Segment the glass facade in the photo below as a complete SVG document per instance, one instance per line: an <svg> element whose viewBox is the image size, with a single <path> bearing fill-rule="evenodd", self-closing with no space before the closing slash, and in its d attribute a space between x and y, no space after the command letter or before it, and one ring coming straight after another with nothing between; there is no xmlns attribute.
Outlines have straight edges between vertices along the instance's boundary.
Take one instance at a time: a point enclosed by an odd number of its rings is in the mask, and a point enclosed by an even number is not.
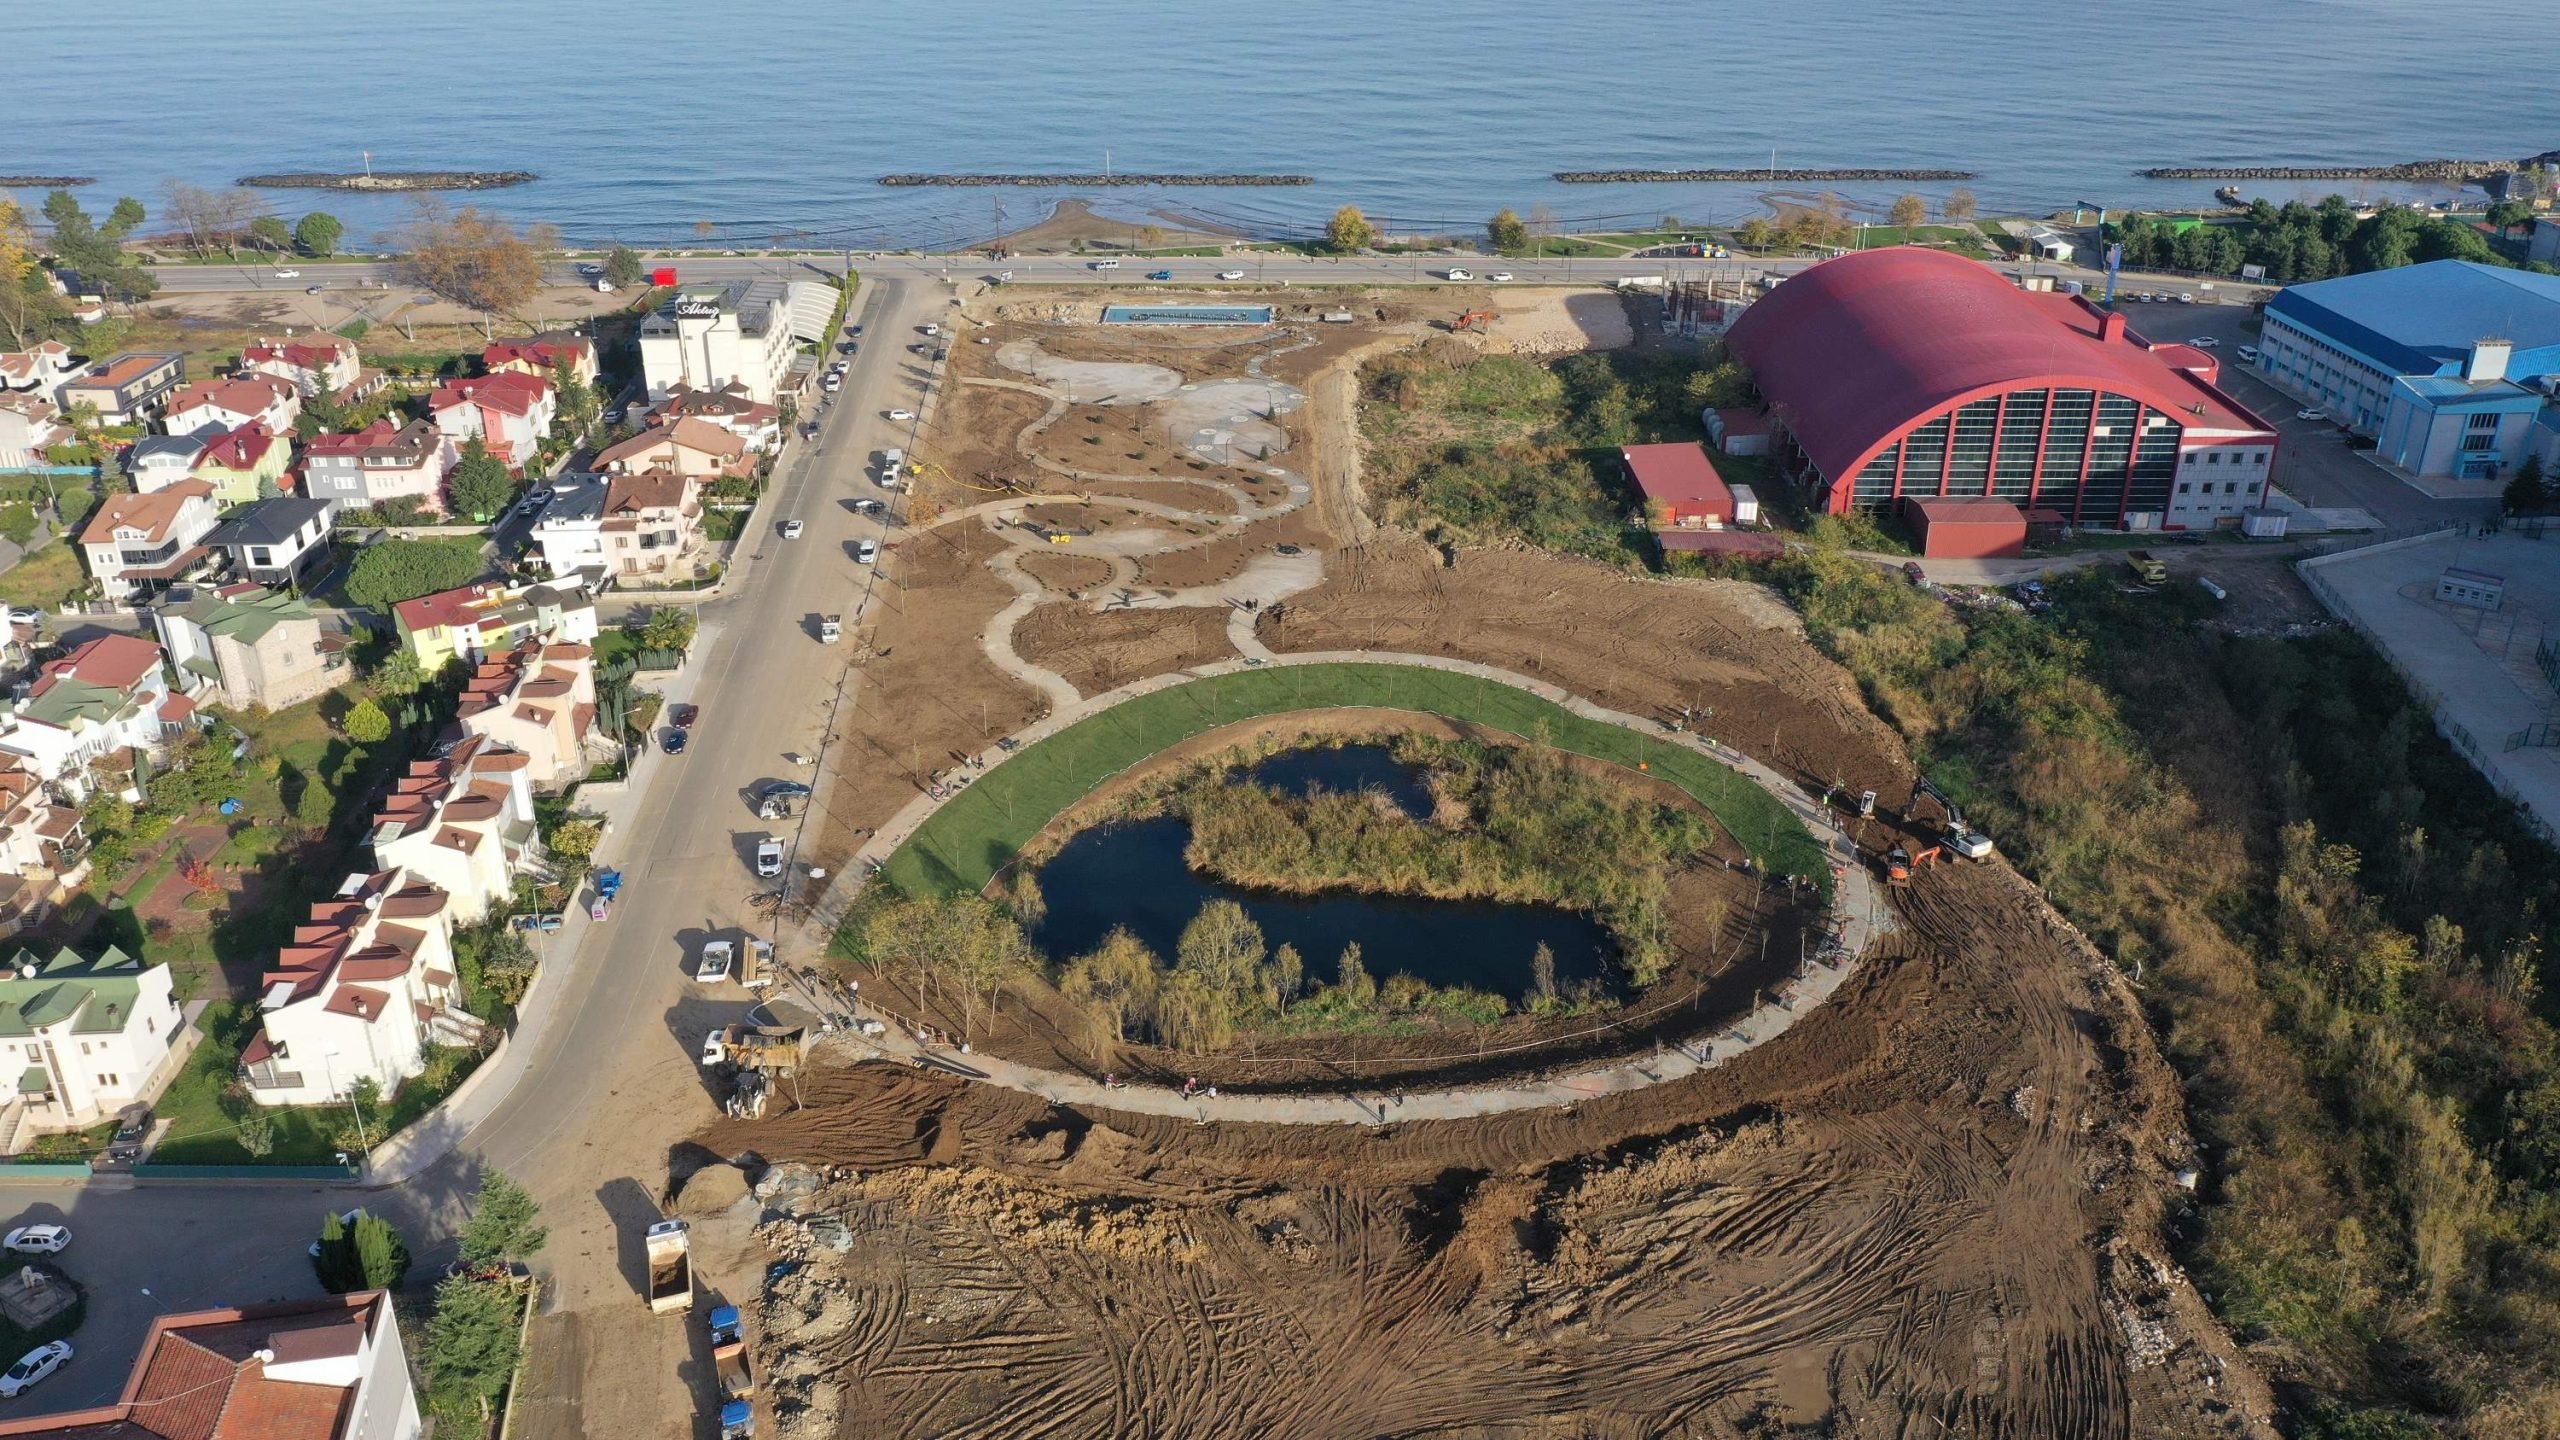
<svg viewBox="0 0 2560 1440"><path fill-rule="evenodd" d="M2166 511L2176 469L2181 428L2176 420L2130 397L2087 390L2023 389L1973 401L1915 426L1862 467L1852 487L1852 504L1873 509L1900 495L1990 495L2056 510L2086 523L2115 524L2128 510Z"/></svg>

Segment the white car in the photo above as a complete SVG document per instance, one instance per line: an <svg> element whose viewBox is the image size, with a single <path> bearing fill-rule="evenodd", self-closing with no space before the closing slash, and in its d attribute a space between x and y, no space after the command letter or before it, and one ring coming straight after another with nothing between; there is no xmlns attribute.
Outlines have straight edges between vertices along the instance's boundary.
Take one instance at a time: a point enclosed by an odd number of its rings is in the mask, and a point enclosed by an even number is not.
<svg viewBox="0 0 2560 1440"><path fill-rule="evenodd" d="M2196 297L2191 292L2178 292L2175 297L2177 304L2194 304Z"/></svg>
<svg viewBox="0 0 2560 1440"><path fill-rule="evenodd" d="M868 565L876 563L881 552L877 540L865 539L857 544L856 558L858 563Z"/></svg>
<svg viewBox="0 0 2560 1440"><path fill-rule="evenodd" d="M2187 343L2192 347L2207 350L2218 348L2219 342L2217 338L2208 336L2192 337Z"/></svg>
<svg viewBox="0 0 2560 1440"><path fill-rule="evenodd" d="M7 612L7 620L14 625L26 625L31 626L39 624L43 618L43 612L34 608L12 607Z"/></svg>
<svg viewBox="0 0 2560 1440"><path fill-rule="evenodd" d="M51 1374L72 1357L74 1349L67 1340L56 1340L29 1352L0 1376L0 1397L13 1398Z"/></svg>
<svg viewBox="0 0 2560 1440"><path fill-rule="evenodd" d="M778 837L767 836L758 845L755 854L755 869L758 876L764 878L778 877L782 872L785 850L784 842Z"/></svg>
<svg viewBox="0 0 2560 1440"><path fill-rule="evenodd" d="M910 422L916 420L916 414L911 409L897 408L886 411L886 419L895 422Z"/></svg>
<svg viewBox="0 0 2560 1440"><path fill-rule="evenodd" d="M2301 421L2316 422L2326 421L2329 417L2327 412L2323 409L2315 408L2307 408L2296 411L2296 418Z"/></svg>
<svg viewBox="0 0 2560 1440"><path fill-rule="evenodd" d="M798 519L791 519L783 522L780 528L780 535L786 540L795 540L802 537L804 529L804 523Z"/></svg>
<svg viewBox="0 0 2560 1440"><path fill-rule="evenodd" d="M716 983L727 979L731 972L734 952L733 942L725 940L707 941L700 954L694 978L700 983Z"/></svg>
<svg viewBox="0 0 2560 1440"><path fill-rule="evenodd" d="M1238 281L1245 279L1245 272L1238 269L1219 271L1218 278L1224 281Z"/></svg>
<svg viewBox="0 0 2560 1440"><path fill-rule="evenodd" d="M1511 272L1498 271L1490 274L1487 278L1491 282L1499 283L1512 281L1514 277Z"/></svg>
<svg viewBox="0 0 2560 1440"><path fill-rule="evenodd" d="M841 372L831 372L822 377L822 390L832 393L842 390L843 381Z"/></svg>
<svg viewBox="0 0 2560 1440"><path fill-rule="evenodd" d="M603 266L592 263L583 263L577 266L577 272L581 277L594 278L604 275Z"/></svg>
<svg viewBox="0 0 2560 1440"><path fill-rule="evenodd" d="M287 268L276 270L275 278L285 280L297 279L301 278L301 273L296 269Z"/></svg>
<svg viewBox="0 0 2560 1440"><path fill-rule="evenodd" d="M71 1240L71 1232L67 1227L57 1224L37 1224L19 1227L8 1232L0 1246L12 1252L27 1254L53 1254L66 1250Z"/></svg>
<svg viewBox="0 0 2560 1440"><path fill-rule="evenodd" d="M1467 281L1473 278L1471 272L1464 269L1453 268L1445 272L1445 278L1450 281Z"/></svg>

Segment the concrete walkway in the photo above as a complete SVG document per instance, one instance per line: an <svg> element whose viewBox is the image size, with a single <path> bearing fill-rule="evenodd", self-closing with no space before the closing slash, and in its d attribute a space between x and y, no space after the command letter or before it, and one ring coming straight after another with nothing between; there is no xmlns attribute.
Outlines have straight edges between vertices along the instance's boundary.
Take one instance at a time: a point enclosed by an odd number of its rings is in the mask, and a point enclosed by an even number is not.
<svg viewBox="0 0 2560 1440"><path fill-rule="evenodd" d="M1051 734L1140 695L1265 663L1284 666L1351 662L1408 665L1465 674L1525 690L1579 715L1696 750L1737 770L1781 800L1826 848L1836 875L1833 909L1819 929L1834 937L1744 1018L1663 1047L1649 1056L1611 1062L1557 1076L1395 1095L1375 1093L1186 1096L1170 1088L1103 1084L1097 1079L924 1044L900 1017L865 1006L852 994L803 992L802 1002L818 1013L866 1013L891 1025L888 1036L872 1040L843 1037L842 1049L885 1058L924 1058L930 1068L1042 1096L1057 1103L1199 1119L1294 1124L1381 1124L1400 1119L1462 1118L1557 1106L1673 1081L1720 1065L1776 1037L1832 994L1856 969L1876 939L1893 928L1892 915L1866 866L1833 816L1784 776L1756 758L1686 733L1666 733L1654 722L1600 706L1541 681L1482 663L1394 652L1349 651L1279 655L1266 662L1247 659L1159 675L1066 706L1013 736L1015 751L993 746L974 759L989 772ZM873 834L815 907L803 953L818 953L871 873L962 787L951 787L913 800ZM1640 1023L1649 1011L1615 1016L1592 1033Z"/></svg>

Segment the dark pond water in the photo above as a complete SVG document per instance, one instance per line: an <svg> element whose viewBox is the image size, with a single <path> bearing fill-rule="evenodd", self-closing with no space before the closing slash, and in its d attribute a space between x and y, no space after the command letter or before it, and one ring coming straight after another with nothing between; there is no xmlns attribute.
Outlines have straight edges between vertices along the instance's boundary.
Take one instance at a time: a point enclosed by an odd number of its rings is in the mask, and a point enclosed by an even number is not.
<svg viewBox="0 0 2560 1440"><path fill-rule="evenodd" d="M1530 992L1533 953L1542 942L1553 951L1560 986L1615 978L1614 947L1604 929L1580 913L1542 906L1342 894L1313 897L1272 894L1235 887L1193 872L1184 860L1189 826L1180 817L1161 817L1085 830L1070 840L1039 874L1048 912L1033 938L1051 957L1066 958L1092 950L1115 925L1126 927L1160 956L1171 959L1184 926L1213 898L1240 903L1262 929L1267 945L1294 944L1304 958L1309 984L1332 982L1342 947L1357 941L1371 975L1411 974L1435 986L1466 985L1519 1001ZM1256 765L1253 778L1281 788L1316 784L1333 791L1381 785L1410 807L1429 803L1412 774L1379 746L1292 751Z"/></svg>
<svg viewBox="0 0 2560 1440"><path fill-rule="evenodd" d="M1245 774L1255 783L1301 799L1319 789L1330 792L1377 790L1386 794L1409 815L1419 819L1432 813L1432 799L1416 768L1396 760L1390 748L1381 744L1295 749L1270 756L1254 764Z"/></svg>

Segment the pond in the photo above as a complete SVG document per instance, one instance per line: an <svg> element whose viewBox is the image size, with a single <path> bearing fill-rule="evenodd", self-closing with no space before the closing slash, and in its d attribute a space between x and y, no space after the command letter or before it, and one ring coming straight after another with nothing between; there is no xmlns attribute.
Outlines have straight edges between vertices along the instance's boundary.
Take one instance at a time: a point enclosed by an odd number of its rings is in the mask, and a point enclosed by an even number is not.
<svg viewBox="0 0 2560 1440"><path fill-rule="evenodd" d="M1067 959L1095 948L1114 926L1122 926L1170 962L1183 929L1211 899L1233 899L1260 925L1267 945L1294 944L1304 958L1309 985L1333 982L1343 946L1356 941L1373 977L1409 974L1437 987L1465 985L1520 1003L1531 991L1532 956L1542 942L1554 955L1558 985L1567 990L1586 979L1614 985L1616 948L1604 928L1584 914L1548 906L1355 894L1304 896L1250 890L1193 872L1185 860L1189 826L1180 816L1164 816L1088 829L1070 839L1039 873L1047 913L1032 938L1052 959ZM1281 790L1381 788L1413 814L1428 813L1429 799L1413 772L1379 745L1286 751L1251 768L1252 778Z"/></svg>

